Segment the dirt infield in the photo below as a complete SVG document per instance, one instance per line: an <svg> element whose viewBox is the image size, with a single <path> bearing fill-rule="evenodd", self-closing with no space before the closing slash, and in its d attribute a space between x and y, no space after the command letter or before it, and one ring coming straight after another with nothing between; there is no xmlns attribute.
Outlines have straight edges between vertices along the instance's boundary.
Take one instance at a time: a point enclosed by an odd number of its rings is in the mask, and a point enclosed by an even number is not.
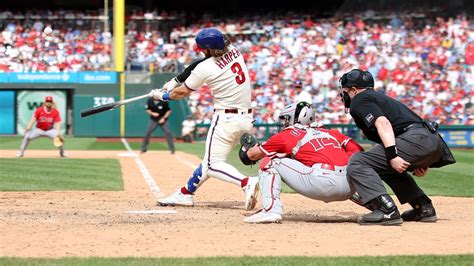
<svg viewBox="0 0 474 266"><path fill-rule="evenodd" d="M282 194L282 200L286 207L282 224L254 225L243 223L243 218L253 213L243 210L243 192L233 185L211 179L203 186L195 197L196 206L192 208L170 208L158 207L133 158L117 157L118 151L68 151L70 158L119 158L124 176L125 192L0 192L0 256L40 257L89 256L109 257L140 256L192 257L197 256L288 256L293 255L316 256L372 255L451 254L474 253L473 223L474 198L464 198L432 197L440 219L437 224L407 223L397 227L360 226L355 223L357 216L366 213L364 209L350 202L326 203L311 200L295 194ZM194 156L178 152L172 156L165 152L150 152L140 157L163 192L167 195L183 184L192 170L191 166L198 164L200 160ZM29 150L25 157L57 157L57 151L39 151ZM177 210L176 214L130 214L126 212L141 210ZM16 151L1 151L0 157L13 157ZM409 206L401 206L404 211Z"/></svg>

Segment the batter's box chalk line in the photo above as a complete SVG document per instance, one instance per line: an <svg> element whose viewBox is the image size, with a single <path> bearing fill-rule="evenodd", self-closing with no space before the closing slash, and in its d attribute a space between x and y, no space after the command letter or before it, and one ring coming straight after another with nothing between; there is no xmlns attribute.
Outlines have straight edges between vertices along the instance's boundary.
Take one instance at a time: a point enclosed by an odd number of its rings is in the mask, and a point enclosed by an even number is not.
<svg viewBox="0 0 474 266"><path fill-rule="evenodd" d="M175 210L134 210L136 211L131 210L133 211L128 211L125 213L132 214L175 214L178 212Z"/></svg>
<svg viewBox="0 0 474 266"><path fill-rule="evenodd" d="M127 157L134 158L138 157L138 154L137 154L133 152L121 152L123 153L118 153L117 156L120 157Z"/></svg>

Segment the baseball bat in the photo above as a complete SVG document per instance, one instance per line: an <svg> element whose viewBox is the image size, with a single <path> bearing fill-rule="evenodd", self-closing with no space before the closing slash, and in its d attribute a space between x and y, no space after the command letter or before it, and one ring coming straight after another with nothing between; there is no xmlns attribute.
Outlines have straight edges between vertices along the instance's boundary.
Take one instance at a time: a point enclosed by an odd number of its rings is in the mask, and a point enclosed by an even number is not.
<svg viewBox="0 0 474 266"><path fill-rule="evenodd" d="M145 98L149 97L149 93L143 95L120 101L112 103L110 103L95 107L82 110L81 111L80 115L82 116L80 117L86 117L95 114L103 112L125 104L129 103Z"/></svg>

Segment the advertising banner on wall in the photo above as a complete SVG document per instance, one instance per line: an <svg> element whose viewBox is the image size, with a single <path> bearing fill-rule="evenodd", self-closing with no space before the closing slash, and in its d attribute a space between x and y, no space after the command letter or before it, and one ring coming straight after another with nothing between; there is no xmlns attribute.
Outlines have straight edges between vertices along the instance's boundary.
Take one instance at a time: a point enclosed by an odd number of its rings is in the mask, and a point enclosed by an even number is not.
<svg viewBox="0 0 474 266"><path fill-rule="evenodd" d="M449 147L464 147L473 148L474 146L474 130L471 126L471 128L466 127L466 130L440 130L439 132Z"/></svg>
<svg viewBox="0 0 474 266"><path fill-rule="evenodd" d="M15 91L0 91L0 128L0 134L15 134L15 115L14 104L15 100L14 95L15 97Z"/></svg>
<svg viewBox="0 0 474 266"><path fill-rule="evenodd" d="M52 96L57 110L59 111L61 118L61 134L64 135L66 131L66 111L67 104L66 93L63 91L48 91L26 90L17 93L17 132L19 135L23 135L24 131L31 119L36 109L41 106L46 96Z"/></svg>
<svg viewBox="0 0 474 266"><path fill-rule="evenodd" d="M69 83L92 84L113 84L117 82L117 72L75 72L67 73L63 72L53 73L18 73L12 72L10 73L0 73L0 83Z"/></svg>

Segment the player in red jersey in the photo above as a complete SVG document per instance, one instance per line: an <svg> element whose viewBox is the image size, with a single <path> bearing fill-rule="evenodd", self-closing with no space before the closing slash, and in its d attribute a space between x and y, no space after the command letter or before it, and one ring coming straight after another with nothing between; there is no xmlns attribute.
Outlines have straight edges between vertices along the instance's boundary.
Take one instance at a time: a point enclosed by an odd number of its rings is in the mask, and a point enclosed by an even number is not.
<svg viewBox="0 0 474 266"><path fill-rule="evenodd" d="M48 137L52 139L56 137L60 137L61 127L61 118L58 110L54 107L53 96L46 96L43 105L35 110L34 114L28 125L25 129L23 141L21 145L20 150L17 154L17 157L24 157L24 152L28 145L30 141L39 137ZM64 150L64 146L62 144L59 148L61 157L66 157ZM36 121L36 127L30 131L30 130Z"/></svg>
<svg viewBox="0 0 474 266"><path fill-rule="evenodd" d="M255 162L263 158L260 167L259 176L260 188L263 200L263 209L255 214L244 219L245 222L257 223L279 222L282 218L283 208L279 198L282 180L296 192L310 198L327 202L351 199L355 191L346 176L346 167L352 154L364 149L352 139L340 133L339 131L309 126L315 117L310 105L304 102L287 106L281 113L279 119L284 121L285 128L280 132L269 138L267 142L250 148L247 152L248 159Z"/></svg>

